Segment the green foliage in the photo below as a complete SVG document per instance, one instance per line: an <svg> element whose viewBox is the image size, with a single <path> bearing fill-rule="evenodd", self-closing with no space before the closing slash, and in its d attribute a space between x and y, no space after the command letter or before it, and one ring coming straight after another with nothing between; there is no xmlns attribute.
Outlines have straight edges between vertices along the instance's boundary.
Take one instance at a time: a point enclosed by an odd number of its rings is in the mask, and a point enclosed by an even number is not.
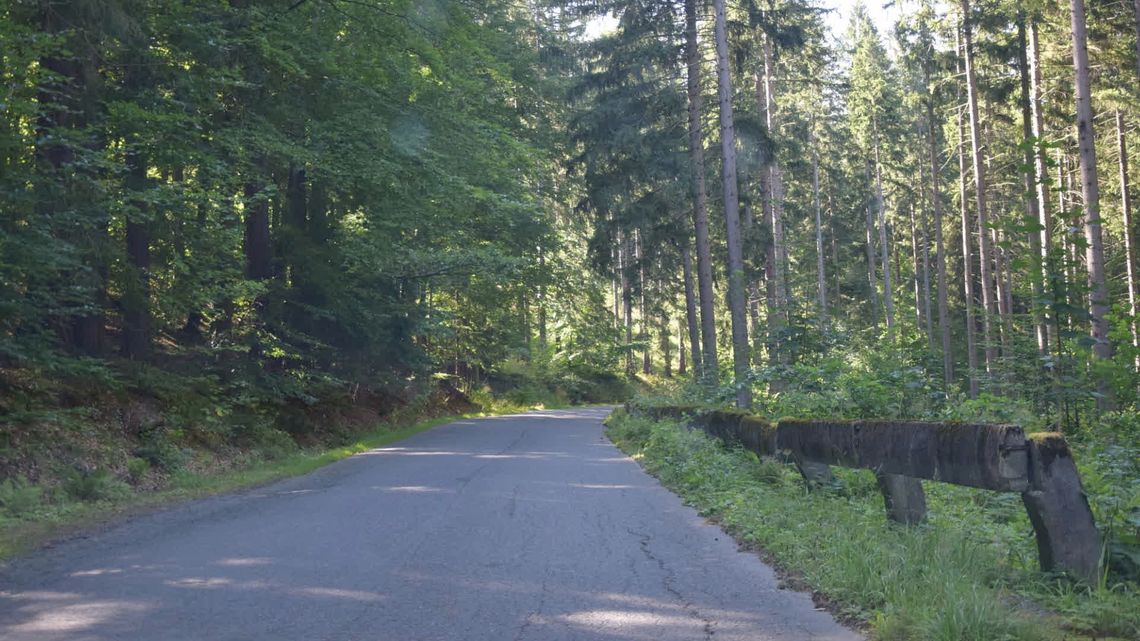
<svg viewBox="0 0 1140 641"><path fill-rule="evenodd" d="M140 484L150 472L152 468L151 462L145 458L131 458L127 464L127 473L132 483L136 485Z"/></svg>
<svg viewBox="0 0 1140 641"><path fill-rule="evenodd" d="M125 499L130 495L131 489L127 484L117 479L108 470L95 470L87 472L76 471L69 475L62 485L63 492L70 499L83 502L112 501Z"/></svg>
<svg viewBox="0 0 1140 641"><path fill-rule="evenodd" d="M40 506L43 493L41 488L28 483L26 479L18 477L0 480L0 509L4 515L13 518L18 518L30 513Z"/></svg>
<svg viewBox="0 0 1140 641"><path fill-rule="evenodd" d="M189 462L191 454L188 448L182 447L175 443L171 434L164 430L157 430L146 435L139 448L134 451L135 460L145 461L148 465L168 473L172 473L179 470ZM132 472L131 477L137 478Z"/></svg>

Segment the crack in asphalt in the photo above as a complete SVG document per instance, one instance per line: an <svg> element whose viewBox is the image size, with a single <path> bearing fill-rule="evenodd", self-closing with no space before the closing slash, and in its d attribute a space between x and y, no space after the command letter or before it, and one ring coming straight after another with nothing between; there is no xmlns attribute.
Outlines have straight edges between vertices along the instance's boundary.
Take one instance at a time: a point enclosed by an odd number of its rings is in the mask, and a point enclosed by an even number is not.
<svg viewBox="0 0 1140 641"><path fill-rule="evenodd" d="M654 562L662 573L662 587L678 601L686 613L703 624L704 637L710 640L715 634L715 621L710 617L706 615L687 598L675 587L676 575L674 571L668 567L664 560L655 555L650 548L651 536L627 527L628 532L638 538L640 548L645 557Z"/></svg>

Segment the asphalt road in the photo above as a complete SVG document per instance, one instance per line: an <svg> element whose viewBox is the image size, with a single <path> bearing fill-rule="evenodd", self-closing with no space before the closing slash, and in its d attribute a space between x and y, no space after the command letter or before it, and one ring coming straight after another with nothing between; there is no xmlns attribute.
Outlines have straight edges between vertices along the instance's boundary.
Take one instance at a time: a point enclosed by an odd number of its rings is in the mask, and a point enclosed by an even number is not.
<svg viewBox="0 0 1140 641"><path fill-rule="evenodd" d="M860 638L814 607L807 595L779 589L773 572L665 490L604 438L601 421L608 409L581 409L459 421L345 460L308 475L247 492L197 502L132 520L116 528L36 553L0 570L0 640L9 641L101 640L208 641L323 641L379 640L408 641L721 640L854 641Z"/></svg>

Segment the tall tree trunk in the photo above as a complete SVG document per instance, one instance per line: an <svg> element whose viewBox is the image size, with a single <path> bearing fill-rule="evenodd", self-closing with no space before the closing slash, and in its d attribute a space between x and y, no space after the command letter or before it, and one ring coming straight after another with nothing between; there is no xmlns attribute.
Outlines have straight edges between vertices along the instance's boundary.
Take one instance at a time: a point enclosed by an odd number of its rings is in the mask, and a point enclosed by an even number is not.
<svg viewBox="0 0 1140 641"><path fill-rule="evenodd" d="M1027 19L1023 12L1018 14L1018 61L1020 85L1020 103L1022 119L1022 134L1025 141L1023 178L1024 182L1024 199L1026 210L1026 223L1037 224L1041 220L1040 203L1036 186L1037 176L1035 163L1038 154L1034 151L1040 146L1035 142L1028 144L1035 140L1032 102L1031 79L1032 71L1029 62L1029 44L1027 36ZM1042 254L1042 243L1040 231L1031 231L1029 235L1029 244L1033 262L1031 270L1032 313L1034 325L1034 331L1039 354L1044 355L1048 349L1048 338L1045 320L1040 301L1044 294L1043 279L1044 270L1039 259Z"/></svg>
<svg viewBox="0 0 1140 641"><path fill-rule="evenodd" d="M812 179L813 201L815 213L815 243L817 258L817 279L819 314L819 326L822 331L826 331L829 323L823 235L822 224L822 212L819 181L819 162L817 143L813 140L808 143L812 149Z"/></svg>
<svg viewBox="0 0 1140 641"><path fill-rule="evenodd" d="M930 235L929 214L925 206L919 210L921 218L921 242L923 309L923 315L929 348L934 349L934 341L930 269ZM925 179L918 189L923 195L923 200L925 205Z"/></svg>
<svg viewBox="0 0 1140 641"><path fill-rule="evenodd" d="M894 327L893 288L889 261L890 247L888 243L888 233L886 219L885 201L882 184L882 173L877 125L877 120L873 115L872 120L875 131L874 151L875 173L875 195L878 218L878 228L883 277L883 293L884 309L888 334L892 334Z"/></svg>
<svg viewBox="0 0 1140 641"><path fill-rule="evenodd" d="M976 80L970 7L969 0L961 0L963 48L971 140L972 163L974 174L974 186L979 234L979 262L983 311L983 335L986 370L992 376L997 354L993 340L992 321L998 314L994 289L994 280L991 268L993 256L990 239L987 207L985 166L983 162L982 135L978 106L978 90Z"/></svg>
<svg viewBox="0 0 1140 641"><path fill-rule="evenodd" d="M635 259L637 266L640 322L639 341L643 344L642 355L642 372L647 375L652 373L651 344L648 321L650 316L647 301L647 285L645 277L644 255L642 245L642 235L639 229L634 231Z"/></svg>
<svg viewBox="0 0 1140 641"><path fill-rule="evenodd" d="M877 198L873 197L866 202L865 233L865 247L868 283L872 307L872 317L873 325L877 331L879 316L879 300L878 291L879 285L876 270L876 264L874 207L877 203ZM868 188L870 188L872 178L871 161L868 157L865 161L865 170Z"/></svg>
<svg viewBox="0 0 1140 641"><path fill-rule="evenodd" d="M1125 258L1131 334L1133 348L1140 346L1138 338L1136 318L1137 311L1136 260L1136 253L1131 200L1127 150L1123 114L1118 108L1115 112L1120 189L1121 193L1121 207L1125 244ZM1140 355L1137 355L1137 366L1140 367Z"/></svg>
<svg viewBox="0 0 1140 641"><path fill-rule="evenodd" d="M688 119L689 149L694 205L693 213L697 264L697 277L701 317L702 365L699 369L701 378L711 385L717 384L718 367L713 276L703 150L700 81L701 60L697 35L697 0L685 0Z"/></svg>
<svg viewBox="0 0 1140 641"><path fill-rule="evenodd" d="M787 363L787 350L783 349L780 340L788 320L788 297L786 271L787 260L787 250L784 220L784 188L782 171L778 157L772 156L768 167L771 207L771 226L773 257L773 271L770 276L773 280L775 309L770 311L769 329L776 334L777 356L780 363ZM764 79L766 128L771 139L778 138L777 101L775 79L776 70L771 40L765 35L763 45Z"/></svg>
<svg viewBox="0 0 1140 641"><path fill-rule="evenodd" d="M977 398L979 390L977 378L978 366L976 340L976 324L974 307L973 264L971 245L971 229L966 182L967 170L963 114L959 110L958 118L959 198L960 202L963 267L964 298L966 317L968 380L969 397Z"/></svg>
<svg viewBox="0 0 1140 641"><path fill-rule="evenodd" d="M1093 126L1084 0L1070 0L1075 80L1078 148L1085 218L1086 259L1088 272L1089 306L1091 336L1095 342L1093 348L1094 355L1101 360L1112 358L1112 349L1108 336L1109 328L1107 317L1109 311L1105 278L1104 254L1099 204L1099 192ZM1098 405L1103 408L1111 405L1108 388L1103 380L1097 384L1101 395Z"/></svg>
<svg viewBox="0 0 1140 641"><path fill-rule="evenodd" d="M635 372L633 354L633 318L632 287L629 273L630 269L629 263L631 254L629 238L624 236L619 236L621 263L621 283L625 336L625 368L627 375L633 376Z"/></svg>
<svg viewBox="0 0 1140 641"><path fill-rule="evenodd" d="M751 405L751 391L749 381L750 366L746 311L745 278L740 233L739 202L736 163L735 130L732 101L732 86L729 65L725 0L714 0L716 53L723 170L724 205L726 224L726 239L728 258L728 298L732 325L734 366L737 406L743 408Z"/></svg>
<svg viewBox="0 0 1140 641"><path fill-rule="evenodd" d="M954 377L954 366L948 306L948 288L946 258L944 242L940 180L940 164L938 158L937 128L938 122L935 117L934 94L928 95L927 108L930 172L930 195L935 225L935 238L937 257L938 319L943 361L944 391L948 389ZM929 71L927 71L927 85L929 85Z"/></svg>
<svg viewBox="0 0 1140 641"><path fill-rule="evenodd" d="M619 282L621 266L619 241L610 246L612 267L611 280L612 312L614 330L618 329L620 325L621 312L620 311L620 302L621 298L619 288Z"/></svg>
<svg viewBox="0 0 1140 641"><path fill-rule="evenodd" d="M545 248L541 242L538 248L539 280L537 288L537 297L538 309L537 316L539 349L545 353L548 339L547 330L546 281L547 277Z"/></svg>
<svg viewBox="0 0 1140 641"><path fill-rule="evenodd" d="M1053 295L1057 288L1053 250L1051 200L1048 193L1050 179L1048 175L1047 151L1044 142L1045 131L1042 110L1042 77L1039 48L1037 18L1029 18L1027 52L1029 72L1030 92L1028 103L1030 114L1032 136L1034 141L1032 166L1038 217L1039 230L1036 245L1039 254L1034 269L1039 273L1034 276L1043 294ZM1039 351L1043 354L1048 354L1055 335L1058 329L1050 307L1035 303L1040 319L1037 331Z"/></svg>
<svg viewBox="0 0 1140 641"><path fill-rule="evenodd" d="M909 224L912 273L911 286L914 303L915 323L915 332L922 332L924 324L923 313L923 298L922 293L918 235L918 229L914 203L909 203Z"/></svg>
<svg viewBox="0 0 1140 641"><path fill-rule="evenodd" d="M686 318L693 369L699 378L702 360L700 336L700 330L697 318L697 307L692 266L691 251L686 241L681 248L685 296ZM684 357L683 341L682 340L681 356ZM680 374L684 374L684 369L682 365Z"/></svg>
<svg viewBox="0 0 1140 641"><path fill-rule="evenodd" d="M684 377L687 373L687 364L685 348L685 323L683 319L678 319L678 344L679 348L678 353L678 375Z"/></svg>

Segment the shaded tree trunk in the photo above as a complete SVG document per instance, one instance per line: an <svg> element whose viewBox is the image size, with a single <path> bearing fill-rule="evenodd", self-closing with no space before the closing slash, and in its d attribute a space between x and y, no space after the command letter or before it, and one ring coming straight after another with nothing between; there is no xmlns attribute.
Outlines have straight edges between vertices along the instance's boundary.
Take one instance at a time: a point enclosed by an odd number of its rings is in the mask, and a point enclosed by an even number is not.
<svg viewBox="0 0 1140 641"><path fill-rule="evenodd" d="M697 0L685 0L687 83L689 153L694 203L693 215L697 261L697 278L701 316L702 365L699 369L701 378L711 385L717 384L718 366L712 262L707 205L707 197L701 128L702 124L700 82L700 54L697 36Z"/></svg>
<svg viewBox="0 0 1140 641"><path fill-rule="evenodd" d="M993 253L991 247L988 221L985 166L983 162L982 135L978 106L978 93L973 50L971 16L969 0L961 0L963 43L962 41L971 141L971 153L974 176L974 192L979 234L979 267L983 312L982 324L986 372L992 375L997 355L993 340L992 321L997 315L997 310L992 269Z"/></svg>
<svg viewBox="0 0 1140 641"><path fill-rule="evenodd" d="M966 317L968 380L969 397L977 398L979 390L977 378L978 367L976 341L976 324L974 306L973 271L973 263L971 245L971 230L966 182L967 168L964 131L965 127L962 112L958 111L958 122L959 197L961 212L961 225L963 268L964 302Z"/></svg>
<svg viewBox="0 0 1140 641"><path fill-rule="evenodd" d="M937 122L935 118L934 94L928 96L927 109L930 173L930 197L935 226L935 239L937 258L938 318L943 364L944 391L948 389L954 377L954 364L951 337L948 304L948 285L942 214L942 201L940 183L940 164L938 158ZM927 71L927 85L929 85L929 71Z"/></svg>
<svg viewBox="0 0 1140 641"><path fill-rule="evenodd" d="M1136 253L1131 200L1127 150L1123 113L1117 108L1115 115L1117 142L1119 177L1121 196L1121 207L1125 246L1126 281L1129 305L1130 327L1133 348L1140 346L1138 338L1136 321L1137 305L1137 292L1135 271L1136 267ZM1140 367L1140 355L1137 355L1137 366Z"/></svg>
<svg viewBox="0 0 1140 641"><path fill-rule="evenodd" d="M1028 102L1031 122L1031 130L1034 141L1032 166L1039 225L1038 239L1036 245L1039 251L1035 269L1039 273L1034 275L1043 293L1053 297L1058 289L1052 232L1052 202L1048 192L1049 183L1047 153L1044 143L1045 133L1042 110L1042 80L1038 36L1038 26L1036 18L1030 18L1028 26L1027 61L1029 69L1030 95ZM1037 333L1039 350L1043 355L1048 353L1058 331L1057 320L1052 313L1050 306L1035 303L1041 318Z"/></svg>
<svg viewBox="0 0 1140 641"><path fill-rule="evenodd" d="M1088 274L1090 333L1094 341L1093 350L1095 357L1102 360L1111 358L1112 350L1108 335L1109 329L1107 315L1109 311L1105 278L1104 253L1099 204L1099 192L1093 126L1084 0L1070 0L1075 81L1078 150L1085 218L1086 259ZM1112 404L1108 397L1109 389L1103 380L1097 383L1101 396L1098 405L1104 407Z"/></svg>
<svg viewBox="0 0 1140 641"><path fill-rule="evenodd" d="M769 310L769 331L775 335L777 358L780 363L787 363L787 351L781 347L781 338L788 321L788 300L786 270L787 260L787 250L784 220L784 190L783 175L778 157L773 155L767 168L771 212L772 258L772 271L769 275L773 283L774 308ZM778 126L775 79L776 71L771 40L765 35L763 45L765 109L766 127L770 138L776 139Z"/></svg>
<svg viewBox="0 0 1140 641"><path fill-rule="evenodd" d="M882 174L878 134L877 119L872 116L872 121L875 132L875 143L874 153L875 171L874 175L875 181L874 187L879 230L878 229L883 278L883 294L884 310L888 334L893 333L894 325L893 288L889 258L890 251L886 219L885 201L882 184Z"/></svg>
<svg viewBox="0 0 1140 641"><path fill-rule="evenodd" d="M686 319L692 361L695 373L699 376L699 371L702 361L700 338L700 329L697 318L697 306L694 288L691 252L687 242L681 248L683 271L686 312ZM680 374L685 374L683 341L681 341L681 361Z"/></svg>
<svg viewBox="0 0 1140 641"><path fill-rule="evenodd" d="M732 87L729 64L725 0L714 0L716 55L722 152L724 205L726 224L726 239L728 258L728 297L731 319L737 406L743 408L751 405L751 390L748 381L750 367L746 309L745 279L740 232L739 201L736 164L735 131L732 101Z"/></svg>
<svg viewBox="0 0 1140 641"><path fill-rule="evenodd" d="M814 141L809 143L812 148L812 179L813 201L815 217L815 243L817 258L817 276L819 325L821 330L826 331L828 324L828 307L822 223L822 212L819 181L819 165L818 150Z"/></svg>

